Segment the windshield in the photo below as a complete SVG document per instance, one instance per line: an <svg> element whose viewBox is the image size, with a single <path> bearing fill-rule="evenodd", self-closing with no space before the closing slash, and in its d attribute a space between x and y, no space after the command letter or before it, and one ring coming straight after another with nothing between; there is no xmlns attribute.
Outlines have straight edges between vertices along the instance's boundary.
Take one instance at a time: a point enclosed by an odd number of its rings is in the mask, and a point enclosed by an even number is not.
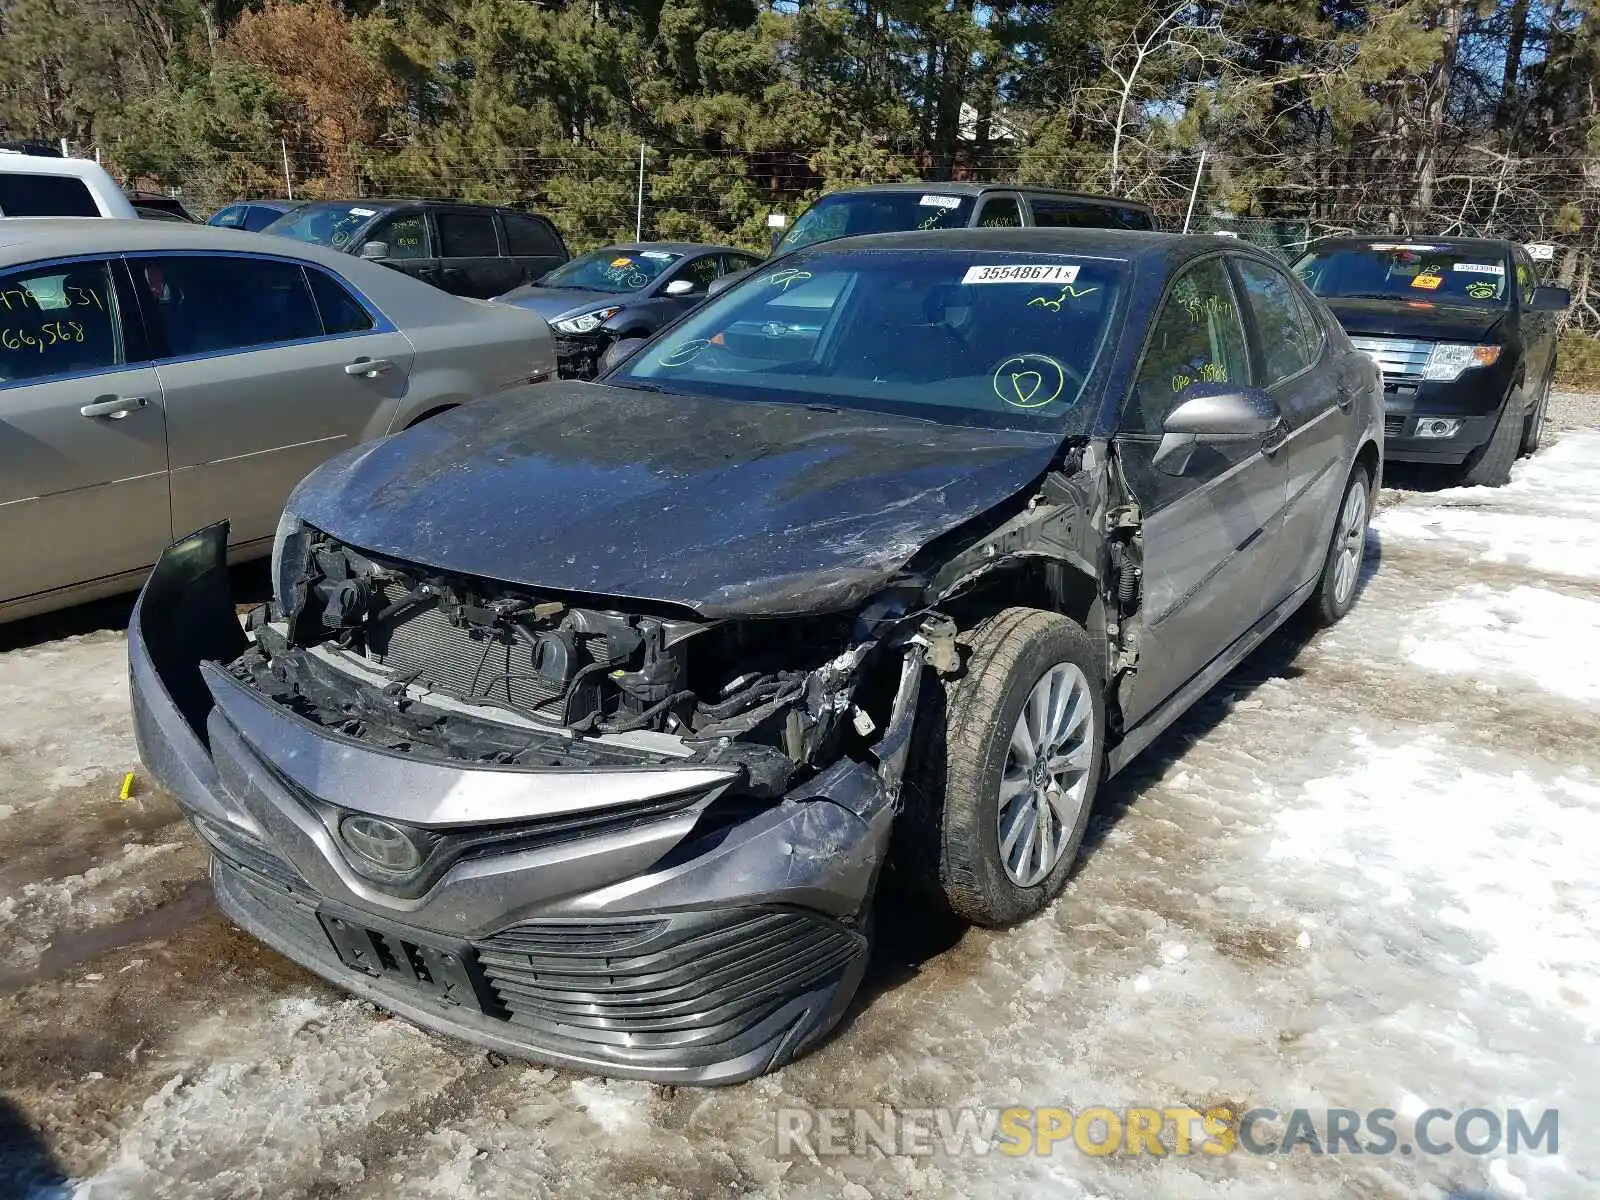
<svg viewBox="0 0 1600 1200"><path fill-rule="evenodd" d="M1119 261L1059 255L940 250L819 251L788 257L779 268L759 272L697 310L607 378L612 384L745 400L816 404L896 413L951 424L1061 431L1085 428L1096 404L1083 392L1106 345L1123 287L1125 266Z"/></svg>
<svg viewBox="0 0 1600 1200"><path fill-rule="evenodd" d="M1319 297L1391 299L1502 308L1508 301L1508 281L1505 256L1496 250L1463 250L1444 244L1377 242L1363 246L1333 248L1309 253L1294 267L1297 274Z"/></svg>
<svg viewBox="0 0 1600 1200"><path fill-rule="evenodd" d="M974 197L940 194L934 184L929 191L846 193L824 196L804 211L778 245L777 252L781 253L819 242L849 236L888 232L967 227L974 204Z"/></svg>
<svg viewBox="0 0 1600 1200"><path fill-rule="evenodd" d="M552 271L539 281L539 286L619 293L635 292L647 287L683 255L677 253L655 250L625 250L612 248L596 251L573 260Z"/></svg>
<svg viewBox="0 0 1600 1200"><path fill-rule="evenodd" d="M326 203L308 205L285 214L265 227L263 232L323 246L345 249L360 229L379 213L378 209L359 204Z"/></svg>

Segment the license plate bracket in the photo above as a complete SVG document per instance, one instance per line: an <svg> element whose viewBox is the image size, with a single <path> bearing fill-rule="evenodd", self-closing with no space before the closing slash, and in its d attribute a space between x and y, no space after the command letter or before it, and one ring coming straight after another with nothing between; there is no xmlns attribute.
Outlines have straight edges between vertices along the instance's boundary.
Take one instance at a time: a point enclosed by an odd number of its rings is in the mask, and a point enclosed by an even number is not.
<svg viewBox="0 0 1600 1200"><path fill-rule="evenodd" d="M354 971L400 986L439 1005L484 1011L488 994L486 980L477 966L475 950L466 942L417 940L409 931L384 930L325 908L318 910L318 918L340 960Z"/></svg>

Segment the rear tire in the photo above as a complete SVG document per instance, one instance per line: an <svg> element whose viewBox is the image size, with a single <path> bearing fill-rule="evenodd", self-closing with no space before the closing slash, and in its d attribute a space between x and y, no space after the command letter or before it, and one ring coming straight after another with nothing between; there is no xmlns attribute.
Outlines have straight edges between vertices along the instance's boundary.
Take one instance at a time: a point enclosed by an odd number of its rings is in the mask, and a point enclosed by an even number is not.
<svg viewBox="0 0 1600 1200"><path fill-rule="evenodd" d="M1358 592L1361 567L1364 560L1365 538L1371 510L1372 480L1365 466L1356 464L1348 481L1325 555L1324 564L1315 591L1306 605L1317 624L1328 627L1343 618L1352 608Z"/></svg>
<svg viewBox="0 0 1600 1200"><path fill-rule="evenodd" d="M1519 385L1514 388L1502 407L1493 432L1486 444L1468 456L1460 471L1459 482L1462 486L1500 487L1509 481L1511 467L1516 459L1523 432L1527 409L1524 393Z"/></svg>
<svg viewBox="0 0 1600 1200"><path fill-rule="evenodd" d="M895 831L896 874L911 890L939 908L973 924L998 928L1037 913L1061 892L1076 860L1103 768L1105 715L1101 661L1087 632L1064 616L1036 609L1010 607L961 636L966 667L959 678L923 688L902 810Z"/></svg>

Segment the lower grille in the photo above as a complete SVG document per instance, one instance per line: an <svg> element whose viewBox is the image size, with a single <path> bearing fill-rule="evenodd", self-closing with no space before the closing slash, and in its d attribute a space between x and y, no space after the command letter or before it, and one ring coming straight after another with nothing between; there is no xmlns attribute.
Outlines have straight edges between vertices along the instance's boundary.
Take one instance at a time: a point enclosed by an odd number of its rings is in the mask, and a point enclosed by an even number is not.
<svg viewBox="0 0 1600 1200"><path fill-rule="evenodd" d="M1386 380L1400 378L1421 379L1434 345L1431 341L1351 335L1350 341L1356 349L1366 354L1378 364Z"/></svg>
<svg viewBox="0 0 1600 1200"><path fill-rule="evenodd" d="M825 918L794 910L747 910L679 914L659 922L533 922L516 926L477 943L478 961L510 1021L568 1040L644 1049L730 1042L775 1013L788 1001L840 976L866 950L863 936Z"/></svg>
<svg viewBox="0 0 1600 1200"><path fill-rule="evenodd" d="M1405 416L1386 416L1384 422L1384 432L1386 437L1398 437L1403 434L1406 420Z"/></svg>
<svg viewBox="0 0 1600 1200"><path fill-rule="evenodd" d="M457 953L472 985L451 1015L462 1033L487 1032L528 1045L637 1065L667 1056L712 1063L776 1035L794 1018L796 1001L846 981L864 966L867 942L862 934L820 915L796 910L739 908L674 914L657 918L550 919L525 922L471 943L384 923L371 942L379 956L415 940L418 958L424 948ZM212 875L219 892L274 934L293 957L339 977L355 970L334 945L313 898L292 897L252 873L236 870L219 860ZM397 997L415 1002L427 994L384 975L377 984ZM362 919L351 913L347 919L359 928Z"/></svg>

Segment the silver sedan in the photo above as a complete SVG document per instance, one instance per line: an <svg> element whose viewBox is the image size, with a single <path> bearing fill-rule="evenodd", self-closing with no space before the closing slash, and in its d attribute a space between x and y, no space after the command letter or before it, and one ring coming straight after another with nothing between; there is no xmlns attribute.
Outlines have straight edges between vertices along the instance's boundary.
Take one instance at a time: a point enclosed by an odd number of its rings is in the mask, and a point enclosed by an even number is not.
<svg viewBox="0 0 1600 1200"><path fill-rule="evenodd" d="M548 326L526 310L455 297L380 265L278 238L168 223L47 219L0 223L0 622L135 587L176 531L229 519L235 560L267 552L287 493L309 470L344 447L408 427L449 407L554 374L555 356Z"/></svg>

